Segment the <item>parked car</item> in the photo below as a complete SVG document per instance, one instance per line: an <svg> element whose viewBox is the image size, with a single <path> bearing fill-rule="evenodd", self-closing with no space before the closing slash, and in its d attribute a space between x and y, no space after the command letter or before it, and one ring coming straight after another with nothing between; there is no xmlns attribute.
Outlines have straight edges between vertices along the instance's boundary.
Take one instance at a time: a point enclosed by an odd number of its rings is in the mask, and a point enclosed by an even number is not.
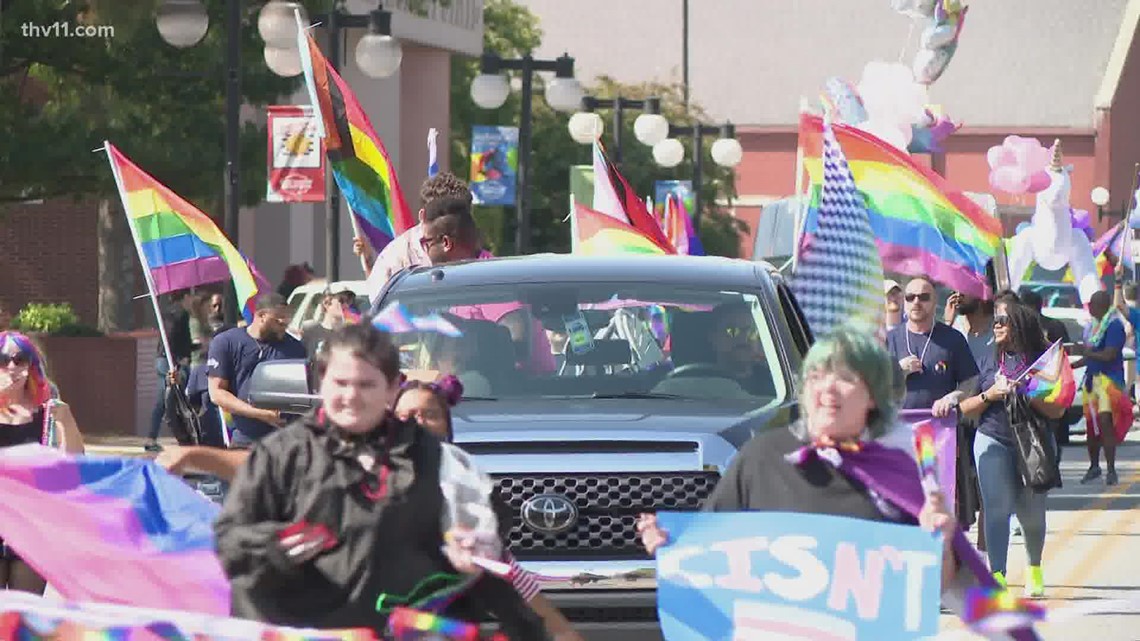
<svg viewBox="0 0 1140 641"><path fill-rule="evenodd" d="M365 281L339 281L329 284L324 279L309 282L296 288L289 297L287 303L293 316L287 330L299 339L305 326L318 323L322 320L322 309L320 305L322 298L326 292L336 293L347 290L356 293L356 307L363 312L369 309L370 303L368 296L364 294L366 290Z"/></svg>
<svg viewBox="0 0 1140 641"><path fill-rule="evenodd" d="M477 309L493 321L454 321L465 333L459 340L425 332L396 335L410 368L429 369L445 364L459 372L467 397L454 410L455 441L477 458L513 511L509 545L525 568L561 580L543 585L545 593L588 639L661 640L657 616L654 561L641 547L634 526L639 512L699 509L741 446L758 430L787 426L796 416L797 373L812 338L780 273L771 264L711 257L537 255L416 268L396 274L378 294L374 310L398 300L415 315ZM301 361L272 361L258 366L251 384L251 403L287 413L305 413L317 403ZM748 327L742 329L762 355L755 382L737 380L711 363L714 320L727 303L745 311ZM547 343L529 332L539 332L560 351L549 369L531 367L549 360L531 350ZM665 334L655 338L650 317L665 310Z"/></svg>

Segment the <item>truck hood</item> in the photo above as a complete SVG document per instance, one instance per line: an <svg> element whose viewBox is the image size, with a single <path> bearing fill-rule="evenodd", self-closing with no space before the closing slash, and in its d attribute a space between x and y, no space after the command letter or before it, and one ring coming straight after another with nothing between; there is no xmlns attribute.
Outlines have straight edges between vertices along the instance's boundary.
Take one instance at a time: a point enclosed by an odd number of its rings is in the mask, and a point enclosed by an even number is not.
<svg viewBox="0 0 1140 641"><path fill-rule="evenodd" d="M741 445L759 430L789 424L794 418L794 403L788 402L760 407L739 401L674 399L502 399L494 401L466 400L452 411L456 443L477 458L480 468L492 474L546 472L632 472L702 470L723 470Z"/></svg>

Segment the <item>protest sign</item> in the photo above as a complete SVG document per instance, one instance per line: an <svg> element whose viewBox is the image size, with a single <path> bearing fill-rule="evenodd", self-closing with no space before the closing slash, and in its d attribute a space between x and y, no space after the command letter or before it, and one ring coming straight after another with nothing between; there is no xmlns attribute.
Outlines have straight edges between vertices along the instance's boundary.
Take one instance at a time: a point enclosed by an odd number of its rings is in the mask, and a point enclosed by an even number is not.
<svg viewBox="0 0 1140 641"><path fill-rule="evenodd" d="M823 515L767 512L716 513L658 513L659 525L670 533L670 543L657 551L658 609L666 641L737 641L748 639L843 641L890 639L900 641L931 637L938 632L942 550L942 538L917 527Z"/></svg>

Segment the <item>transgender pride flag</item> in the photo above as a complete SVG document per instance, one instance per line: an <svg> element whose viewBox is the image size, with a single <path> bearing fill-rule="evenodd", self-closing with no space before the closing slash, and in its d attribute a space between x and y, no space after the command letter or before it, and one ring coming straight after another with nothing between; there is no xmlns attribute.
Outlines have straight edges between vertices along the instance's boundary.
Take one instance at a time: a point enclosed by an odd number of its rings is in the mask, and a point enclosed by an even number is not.
<svg viewBox="0 0 1140 641"><path fill-rule="evenodd" d="M0 536L68 601L107 603L228 616L230 605L230 588L214 549L213 522L220 508L150 460L86 456L74 457L37 445L0 448Z"/></svg>

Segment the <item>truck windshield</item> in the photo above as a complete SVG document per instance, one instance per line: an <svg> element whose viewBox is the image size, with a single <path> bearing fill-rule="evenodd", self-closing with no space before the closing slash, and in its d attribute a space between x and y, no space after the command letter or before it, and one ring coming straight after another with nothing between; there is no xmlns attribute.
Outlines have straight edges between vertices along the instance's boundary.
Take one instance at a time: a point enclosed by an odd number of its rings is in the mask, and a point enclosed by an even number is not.
<svg viewBox="0 0 1140 641"><path fill-rule="evenodd" d="M473 398L654 398L734 400L760 406L785 399L788 385L766 315L757 292L689 290L663 284L561 283L528 283L459 287L442 286L391 293L383 303L400 302L416 317L436 313L453 323L463 334L457 338L434 332L397 333L404 366L411 376L429 378L441 373L455 373L464 385L465 396Z"/></svg>

